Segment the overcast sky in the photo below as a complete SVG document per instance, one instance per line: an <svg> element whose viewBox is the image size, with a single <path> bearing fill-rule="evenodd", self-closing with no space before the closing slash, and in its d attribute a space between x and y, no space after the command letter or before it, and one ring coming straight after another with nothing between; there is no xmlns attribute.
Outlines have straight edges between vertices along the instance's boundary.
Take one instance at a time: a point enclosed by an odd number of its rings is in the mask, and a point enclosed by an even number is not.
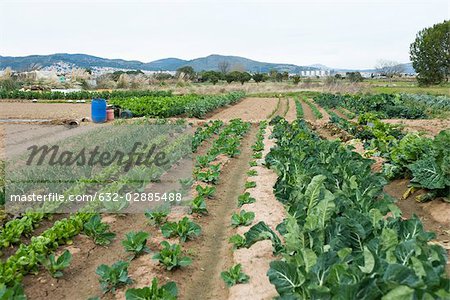
<svg viewBox="0 0 450 300"><path fill-rule="evenodd" d="M191 59L212 54L237 55L261 61L305 65L320 63L331 67L348 68L372 68L378 59L389 59L401 62L409 62L409 45L419 30L450 18L449 6L450 0L388 0L308 1L205 1L153 1L149 0L111 1L96 0L80 1L0 0L0 56L22 56L34 54L69 53L84 53L109 58L118 58L148 62L154 60L169 57Z"/></svg>

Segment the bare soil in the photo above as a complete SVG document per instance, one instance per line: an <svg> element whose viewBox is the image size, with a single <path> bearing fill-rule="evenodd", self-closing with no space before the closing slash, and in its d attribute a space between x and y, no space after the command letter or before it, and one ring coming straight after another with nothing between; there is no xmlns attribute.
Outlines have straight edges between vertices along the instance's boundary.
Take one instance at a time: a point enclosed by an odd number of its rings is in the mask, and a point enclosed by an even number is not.
<svg viewBox="0 0 450 300"><path fill-rule="evenodd" d="M295 102L293 98L290 98L288 99L289 103L289 109L285 117L286 120L290 122L291 122L297 119L297 114Z"/></svg>
<svg viewBox="0 0 450 300"><path fill-rule="evenodd" d="M91 114L90 109L90 104L84 103L43 103L21 102L8 102L0 101L0 119L43 119L76 118L90 117Z"/></svg>
<svg viewBox="0 0 450 300"><path fill-rule="evenodd" d="M268 115L275 109L278 99L274 98L246 98L237 104L212 115L209 119L219 119L224 121L228 121L232 119L239 118L245 121L256 122L260 121L265 120Z"/></svg>
<svg viewBox="0 0 450 300"><path fill-rule="evenodd" d="M395 119L387 119L381 121L391 124L398 124L404 126L404 130L410 132L418 131L426 133L426 135L431 136L435 136L441 131L446 129L450 129L450 120L446 119L421 119L417 120Z"/></svg>
<svg viewBox="0 0 450 300"><path fill-rule="evenodd" d="M304 103L306 102L301 101L301 103L303 110L304 115L303 118L307 121L314 123L316 119L311 109L308 104Z"/></svg>
<svg viewBox="0 0 450 300"><path fill-rule="evenodd" d="M250 300L257 299L272 299L278 295L274 287L270 282L266 274L269 268L269 263L277 258L273 254L273 248L270 241L261 241L254 245L248 249L244 248L238 249L234 251L233 256L235 264L240 263L245 273L250 276L248 284L239 284L230 288L229 299L246 299ZM281 223L286 214L283 206L275 197L273 190L277 177L276 173L272 170L265 167L261 164L264 160L259 160L258 166L250 168L258 172L257 176L248 177L248 180L256 181L256 187L246 190L256 199L256 203L246 204L241 208L247 211L251 211L255 213L255 218L253 224L263 221L273 230L276 232L276 226ZM268 137L272 134L270 126L265 134L264 141L265 148L263 152L263 157L265 157L275 142ZM236 232L241 235L248 231L250 226L236 228ZM240 210L236 208L236 213Z"/></svg>

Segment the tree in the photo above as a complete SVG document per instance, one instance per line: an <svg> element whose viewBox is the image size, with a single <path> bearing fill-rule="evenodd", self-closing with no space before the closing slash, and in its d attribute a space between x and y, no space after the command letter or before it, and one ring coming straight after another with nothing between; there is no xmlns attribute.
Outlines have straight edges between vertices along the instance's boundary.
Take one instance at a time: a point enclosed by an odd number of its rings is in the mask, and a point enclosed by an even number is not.
<svg viewBox="0 0 450 300"><path fill-rule="evenodd" d="M194 71L193 67L189 66L185 66L177 69L176 73L176 77L178 78L185 79L194 79L195 75L195 71Z"/></svg>
<svg viewBox="0 0 450 300"><path fill-rule="evenodd" d="M349 80L351 82L362 82L364 79L361 74L360 72L346 72L346 76Z"/></svg>
<svg viewBox="0 0 450 300"><path fill-rule="evenodd" d="M206 71L202 73L201 74L201 81L205 82L208 81L214 84L215 85L222 77L222 73L214 71Z"/></svg>
<svg viewBox="0 0 450 300"><path fill-rule="evenodd" d="M220 72L224 75L228 73L230 69L230 63L226 61L222 61L218 63L218 68Z"/></svg>
<svg viewBox="0 0 450 300"><path fill-rule="evenodd" d="M414 68L418 74L417 79L420 85L424 85L437 84L448 81L450 70L450 21L445 21L442 23L436 24L431 27L423 29L417 33L415 41L410 46L410 58Z"/></svg>
<svg viewBox="0 0 450 300"><path fill-rule="evenodd" d="M293 83L296 85L298 85L301 79L302 78L298 75L294 75L293 77L292 75Z"/></svg>
<svg viewBox="0 0 450 300"><path fill-rule="evenodd" d="M383 59L378 61L375 67L378 73L388 78L392 78L395 76L399 76L403 71L404 73L404 66L399 63L400 62L389 60L385 60Z"/></svg>
<svg viewBox="0 0 450 300"><path fill-rule="evenodd" d="M256 83L263 82L265 81L267 77L266 74L260 73L254 73L252 77L253 79Z"/></svg>
<svg viewBox="0 0 450 300"><path fill-rule="evenodd" d="M242 85L246 82L250 81L252 77L249 73L245 72L242 72L240 73L238 78L239 82L241 82Z"/></svg>

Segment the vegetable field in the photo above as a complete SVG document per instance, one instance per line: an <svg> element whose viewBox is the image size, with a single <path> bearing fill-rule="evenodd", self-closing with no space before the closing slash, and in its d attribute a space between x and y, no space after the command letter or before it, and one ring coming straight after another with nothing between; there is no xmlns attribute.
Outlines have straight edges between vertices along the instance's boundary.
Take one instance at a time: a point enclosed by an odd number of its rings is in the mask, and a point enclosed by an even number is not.
<svg viewBox="0 0 450 300"><path fill-rule="evenodd" d="M213 95L178 95L156 92L111 92L102 96L109 98L111 103L133 112L135 118L104 124L106 131L90 132L86 137L86 143L108 148L118 147L124 151L123 159L133 159L133 136L142 138L151 133L142 148L151 151L152 145L167 154L165 165L136 165L126 170L114 164L82 168L84 176L68 183L61 179L57 186L65 196L76 194L136 194L147 197L134 203L127 200L109 201L103 196L80 207L65 203L44 203L23 212L12 211L8 198L13 187L27 194L35 191L32 185L12 185L13 178L25 181L42 170L31 166L22 173L11 173L8 157L3 158L0 167L0 260L0 299L331 299L450 299L450 241L450 128L445 125L435 134L409 130L408 125L391 124L390 119L435 122L450 109L447 97L424 95L347 95L320 93L303 93L279 95L275 98L246 98L243 92ZM66 127L53 131L44 125L33 125L32 130L22 130L14 124L5 131L4 147L18 147L36 134L49 131L55 139L61 134L95 128L96 124L87 124L75 129ZM69 149L80 152L83 145L68 139ZM16 93L2 98L35 97L30 94ZM86 96L72 94L70 100ZM57 95L45 94L47 100Z"/></svg>

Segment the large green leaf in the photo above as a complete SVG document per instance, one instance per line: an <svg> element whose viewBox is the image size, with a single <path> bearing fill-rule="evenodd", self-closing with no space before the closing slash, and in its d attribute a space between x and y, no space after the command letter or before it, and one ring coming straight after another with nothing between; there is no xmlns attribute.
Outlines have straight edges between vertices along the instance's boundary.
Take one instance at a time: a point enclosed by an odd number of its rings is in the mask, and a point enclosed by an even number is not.
<svg viewBox="0 0 450 300"><path fill-rule="evenodd" d="M291 295L295 294L297 288L298 288L304 283L305 279L303 275L299 271L295 264L291 264L287 262L281 261L274 261L270 263L270 268L267 274L270 282L274 285L277 291L281 295Z"/></svg>

